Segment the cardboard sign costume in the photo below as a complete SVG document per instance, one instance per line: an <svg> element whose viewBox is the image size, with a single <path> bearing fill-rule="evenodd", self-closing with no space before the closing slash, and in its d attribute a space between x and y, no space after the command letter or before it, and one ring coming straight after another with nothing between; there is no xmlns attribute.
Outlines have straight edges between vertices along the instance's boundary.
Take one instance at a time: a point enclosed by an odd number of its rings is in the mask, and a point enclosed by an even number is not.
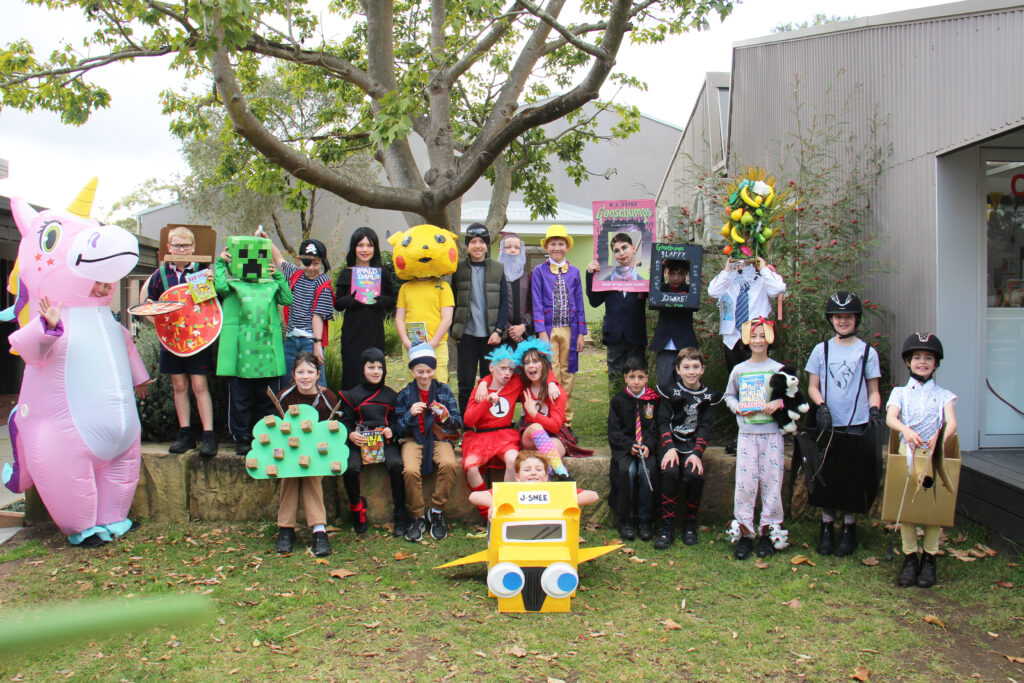
<svg viewBox="0 0 1024 683"><path fill-rule="evenodd" d="M498 599L498 611L503 612L568 612L579 584L578 565L620 548L619 544L586 548L579 548L579 510L575 482L542 482L538 483L494 483L488 549L442 565L438 569L479 562L488 562L487 584L489 596Z"/></svg>
<svg viewBox="0 0 1024 683"><path fill-rule="evenodd" d="M278 304L287 305L292 304L292 293L282 272L274 272L272 281L265 278L272 263L270 241L262 238L233 236L227 239L227 249L233 258L229 265L219 258L215 264L215 288L222 299L223 321L217 360L217 375L247 378L277 377L285 373L283 342ZM236 279L227 278L229 271Z"/></svg>
<svg viewBox="0 0 1024 683"><path fill-rule="evenodd" d="M17 494L35 485L52 518L75 545L95 535L101 542L122 535L132 524L126 517L138 482L141 429L132 387L150 379L127 330L116 322L109 308L110 296L91 296L95 282L112 283L127 275L138 262L138 244L135 236L118 227L102 225L88 216L97 183L94 178L66 211L48 210L37 212L16 197L10 204L20 233L18 297L15 314L29 313L23 326L9 336L11 347L25 360L26 366L18 403L9 422L15 465L4 467L3 483ZM61 309L57 329L50 330L38 307L42 297Z"/></svg>

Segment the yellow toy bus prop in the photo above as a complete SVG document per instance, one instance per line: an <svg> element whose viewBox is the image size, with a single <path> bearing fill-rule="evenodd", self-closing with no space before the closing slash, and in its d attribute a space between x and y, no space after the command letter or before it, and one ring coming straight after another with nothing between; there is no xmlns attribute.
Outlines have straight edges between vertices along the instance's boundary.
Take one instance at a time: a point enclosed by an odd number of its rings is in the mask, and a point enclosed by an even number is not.
<svg viewBox="0 0 1024 683"><path fill-rule="evenodd" d="M487 584L490 597L498 598L498 612L568 612L579 583L577 565L621 548L620 544L586 548L579 548L579 509L575 484L571 482L547 482L543 483L495 483L492 491L493 499L488 549L437 567L441 569L479 562L488 562Z"/></svg>

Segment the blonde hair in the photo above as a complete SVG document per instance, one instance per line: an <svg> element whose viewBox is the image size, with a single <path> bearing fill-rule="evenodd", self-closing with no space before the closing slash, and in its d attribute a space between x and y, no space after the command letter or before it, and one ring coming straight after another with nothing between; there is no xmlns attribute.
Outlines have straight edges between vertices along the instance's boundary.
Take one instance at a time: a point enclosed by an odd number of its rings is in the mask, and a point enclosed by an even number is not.
<svg viewBox="0 0 1024 683"><path fill-rule="evenodd" d="M187 237L195 245L195 237L193 232L189 228L182 226L176 226L167 233L168 244L173 237Z"/></svg>

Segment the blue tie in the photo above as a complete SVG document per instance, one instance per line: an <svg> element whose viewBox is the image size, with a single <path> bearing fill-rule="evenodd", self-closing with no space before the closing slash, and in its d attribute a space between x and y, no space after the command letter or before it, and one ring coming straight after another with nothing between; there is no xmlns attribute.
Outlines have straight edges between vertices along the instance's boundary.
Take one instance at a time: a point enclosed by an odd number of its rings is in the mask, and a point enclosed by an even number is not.
<svg viewBox="0 0 1024 683"><path fill-rule="evenodd" d="M745 281L741 285L739 293L737 297L735 315L736 326L739 326L748 321L748 291L749 283Z"/></svg>

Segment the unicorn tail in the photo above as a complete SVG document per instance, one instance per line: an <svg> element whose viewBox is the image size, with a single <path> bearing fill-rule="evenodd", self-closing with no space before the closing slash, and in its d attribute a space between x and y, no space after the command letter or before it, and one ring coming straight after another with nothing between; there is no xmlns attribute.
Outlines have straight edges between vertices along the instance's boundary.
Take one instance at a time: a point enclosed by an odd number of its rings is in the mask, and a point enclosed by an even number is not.
<svg viewBox="0 0 1024 683"><path fill-rule="evenodd" d="M34 484L31 476L20 456L21 444L19 432L16 421L17 406L14 407L8 420L8 426L13 456L13 465L5 463L0 474L0 480L12 493L22 493Z"/></svg>

